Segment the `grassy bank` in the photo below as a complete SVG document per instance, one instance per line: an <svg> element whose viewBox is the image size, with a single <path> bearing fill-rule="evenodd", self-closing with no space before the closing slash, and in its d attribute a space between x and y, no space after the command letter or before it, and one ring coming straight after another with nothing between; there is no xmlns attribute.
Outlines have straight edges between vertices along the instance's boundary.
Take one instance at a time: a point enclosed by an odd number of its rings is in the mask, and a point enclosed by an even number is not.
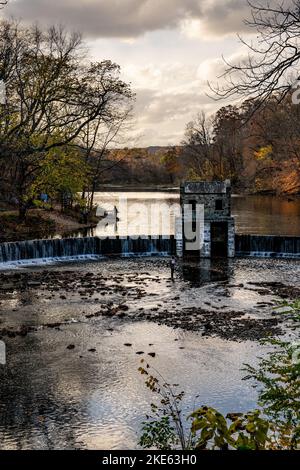
<svg viewBox="0 0 300 470"><path fill-rule="evenodd" d="M19 222L18 213L16 210L3 210L0 214L0 242L19 241L38 238L46 238L57 233L63 236L65 234L82 229L97 225L95 220L86 224L82 224L79 219L79 215L74 213L68 212L67 214L59 212L58 210L46 211L42 209L32 209L28 211L25 222Z"/></svg>

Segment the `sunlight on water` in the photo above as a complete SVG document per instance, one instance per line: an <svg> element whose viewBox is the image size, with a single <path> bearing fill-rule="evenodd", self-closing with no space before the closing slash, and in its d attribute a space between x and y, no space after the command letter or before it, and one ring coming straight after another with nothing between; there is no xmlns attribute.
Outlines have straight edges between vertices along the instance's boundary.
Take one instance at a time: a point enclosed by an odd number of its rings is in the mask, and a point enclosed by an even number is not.
<svg viewBox="0 0 300 470"><path fill-rule="evenodd" d="M118 214L119 222L113 219L109 220L107 228L100 225L97 229L85 233L95 236L110 235L135 235L139 234L170 235L175 235L175 218L178 214L180 198L179 193L161 192L106 192L96 193L95 200L96 204L109 212L113 211L115 206L119 210ZM300 236L300 199L290 200L269 196L233 196L232 201L232 213L236 220L236 232L242 234ZM127 199L127 205L119 201L120 197Z"/></svg>
<svg viewBox="0 0 300 470"><path fill-rule="evenodd" d="M250 383L242 381L244 363L255 364L257 356L262 355L266 348L255 341L236 342L215 337L206 337L200 332L175 329L148 321L133 321L142 304L144 312L152 312L160 303L171 315L174 310L189 307L216 309L216 313L235 310L262 317L271 312L275 296L261 292L252 284L266 282L300 283L300 262L273 260L229 260L219 264L204 260L203 264L187 265L178 273L175 284L170 283L168 265L164 260L129 260L97 261L43 268L32 267L23 271L38 273L41 280L46 279L50 271L64 273L78 286L88 273L99 273L100 285L102 276L107 279L103 296L98 293L91 297L79 292L81 287L65 292L66 282L60 281L60 288L51 292L41 287L30 291L23 290L2 294L0 301L1 318L4 325L15 328L25 325L36 325L38 329L24 337L7 338L7 367L0 369L1 412L0 417L0 449L105 449L136 449L142 423L154 398L145 386L138 370L141 356L135 353L142 351L147 359L170 383L178 383L186 393L183 407L186 415L192 408L205 404L213 406L225 413L232 411L249 411L257 406L257 395ZM100 316L89 320L85 314L98 311L102 301L120 302L123 297L117 292L120 285L126 286L131 315L123 320ZM142 300L130 298L130 293L143 287L147 295ZM46 328L41 325L60 323L58 328ZM264 309L258 305L263 301L272 306ZM76 345L73 350L66 349L69 344ZM155 351L155 359L147 356Z"/></svg>

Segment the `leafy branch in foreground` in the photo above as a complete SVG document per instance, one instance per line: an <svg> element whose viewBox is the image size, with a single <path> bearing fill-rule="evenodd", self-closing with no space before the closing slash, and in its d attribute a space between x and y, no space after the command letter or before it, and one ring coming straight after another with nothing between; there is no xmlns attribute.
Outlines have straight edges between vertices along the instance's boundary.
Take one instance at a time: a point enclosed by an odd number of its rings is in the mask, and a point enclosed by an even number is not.
<svg viewBox="0 0 300 470"><path fill-rule="evenodd" d="M186 435L181 414L180 404L184 396L184 392L175 393L175 390L178 386L178 384L171 385L165 381L163 376L152 367L152 369L160 378L160 380L150 373L151 368L149 364L145 363L144 358L141 361L142 366L139 368L139 372L147 377L145 383L152 393L156 393L160 398L160 407L153 403L151 404L152 416L147 416L148 422L144 424L142 437L140 443L143 447L148 448L154 445L159 449L170 450L172 445L180 445L183 450L191 448L192 442L192 434Z"/></svg>
<svg viewBox="0 0 300 470"><path fill-rule="evenodd" d="M144 448L157 448L161 450L167 450L180 448L184 450L193 449L203 450L208 449L265 450L298 449L300 444L300 384L299 380L300 362L297 358L299 351L299 345L292 345L277 341L271 342L277 348L265 358L261 358L258 368L246 365L247 375L244 380L254 379L262 385L259 395L259 404L263 410L256 410L246 413L230 413L225 417L214 408L203 406L192 413L184 420L182 416L181 403L184 397L184 392L176 393L177 384L171 385L167 383L161 374L143 360L139 372L146 377L146 386L161 399L159 405L152 403L151 407L152 413L143 424L142 433L139 444ZM155 377L154 373L158 375L159 379Z"/></svg>
<svg viewBox="0 0 300 470"><path fill-rule="evenodd" d="M259 369L257 369L247 364L245 370L249 373L243 380L253 379L261 385L259 393L259 405L264 409L264 415L270 419L274 425L275 429L272 442L272 446L276 448L284 448L295 449L299 446L300 440L300 343L289 343L273 340L272 344L278 347L265 358L260 358Z"/></svg>

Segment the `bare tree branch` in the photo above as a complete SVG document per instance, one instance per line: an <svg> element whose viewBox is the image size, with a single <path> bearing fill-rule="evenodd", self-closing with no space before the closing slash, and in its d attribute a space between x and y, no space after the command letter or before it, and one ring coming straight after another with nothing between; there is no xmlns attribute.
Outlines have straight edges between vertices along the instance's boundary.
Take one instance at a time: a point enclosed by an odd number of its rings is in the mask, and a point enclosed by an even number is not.
<svg viewBox="0 0 300 470"><path fill-rule="evenodd" d="M226 84L222 85L209 85L216 99L250 97L257 99L257 104L262 105L273 95L279 103L289 93L294 82L300 75L299 67L300 59L300 0L282 1L253 2L249 0L249 4L251 8L251 18L244 21L250 29L256 31L256 40L247 43L243 38L239 39L248 51L248 56L236 63L230 63L224 59L226 67L224 74L220 77Z"/></svg>

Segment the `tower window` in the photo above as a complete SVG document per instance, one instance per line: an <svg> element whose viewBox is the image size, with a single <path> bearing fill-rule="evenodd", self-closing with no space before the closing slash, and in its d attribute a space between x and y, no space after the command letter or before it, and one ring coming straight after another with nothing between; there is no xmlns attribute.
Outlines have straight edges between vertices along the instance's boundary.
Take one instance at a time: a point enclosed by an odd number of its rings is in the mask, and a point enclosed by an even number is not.
<svg viewBox="0 0 300 470"><path fill-rule="evenodd" d="M216 200L215 203L215 210L218 211L222 211L223 209L223 200Z"/></svg>

